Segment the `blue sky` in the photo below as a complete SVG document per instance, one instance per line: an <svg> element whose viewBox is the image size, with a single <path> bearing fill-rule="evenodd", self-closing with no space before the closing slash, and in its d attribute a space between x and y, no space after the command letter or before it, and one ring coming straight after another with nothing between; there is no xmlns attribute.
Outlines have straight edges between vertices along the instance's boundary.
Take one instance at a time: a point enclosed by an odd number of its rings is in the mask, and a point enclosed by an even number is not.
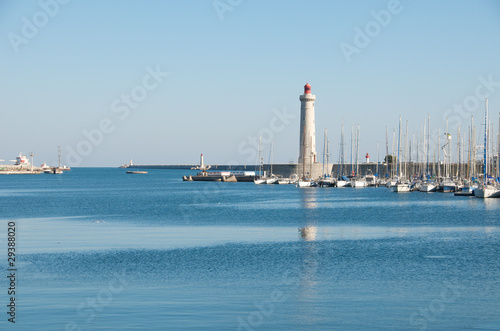
<svg viewBox="0 0 500 331"><path fill-rule="evenodd" d="M484 98L475 97L476 89L483 96L488 93L490 114L497 132L500 103L500 1L382 1L250 1L246 0L150 1L71 1L61 5L54 0L36 1L6 1L0 2L0 106L2 117L0 128L0 159L12 159L20 152L35 152L35 163L56 163L58 145L63 146L65 164L85 166L117 166L133 158L135 163L197 163L201 152L209 163L255 163L253 143L260 132L265 135L264 154L267 160L270 138L274 140L274 162L288 162L298 158L300 95L308 81L316 97L316 125L318 150L323 148L323 129L328 128L332 160L337 161L341 121L343 117L348 143L351 125L360 124L360 156L370 152L373 161L379 141L381 159L385 148L385 128L397 129L399 115L409 122L410 132L418 134L426 116L430 112L432 129L444 131L447 115L453 136L459 123L466 131L473 113L477 125L483 124ZM368 45L361 47L347 59L340 45L356 46L357 28L370 35ZM122 101L122 94L137 96L133 107ZM383 25L374 18L382 12L391 16ZM468 103L466 110L458 110L452 106ZM25 26L31 24L37 29L36 33ZM159 72L156 77L149 77L153 71Z"/></svg>

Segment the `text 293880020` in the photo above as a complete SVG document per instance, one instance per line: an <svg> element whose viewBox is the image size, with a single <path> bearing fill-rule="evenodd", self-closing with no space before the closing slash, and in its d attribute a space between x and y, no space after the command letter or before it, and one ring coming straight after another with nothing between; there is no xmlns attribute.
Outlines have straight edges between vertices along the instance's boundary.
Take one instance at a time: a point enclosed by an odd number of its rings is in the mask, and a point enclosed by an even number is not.
<svg viewBox="0 0 500 331"><path fill-rule="evenodd" d="M15 302L16 298L16 271L17 273L16 264L16 256L15 252L16 240L16 223L13 221L8 221L8 235L7 260L8 264L7 273L7 277L9 281L8 293L9 297L9 301L7 305L8 311L7 309L8 321L15 324L16 310L16 306Z"/></svg>

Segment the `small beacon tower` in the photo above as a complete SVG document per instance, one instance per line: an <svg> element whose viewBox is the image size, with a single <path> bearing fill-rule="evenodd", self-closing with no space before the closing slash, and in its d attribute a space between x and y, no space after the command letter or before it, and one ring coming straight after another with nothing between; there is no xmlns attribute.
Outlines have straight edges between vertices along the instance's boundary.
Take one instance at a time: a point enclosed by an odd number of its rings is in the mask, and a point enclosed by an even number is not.
<svg viewBox="0 0 500 331"><path fill-rule="evenodd" d="M310 164L317 162L317 157L315 135L315 107L314 105L316 96L311 94L311 86L307 83L304 87L304 94L300 95L301 107L299 153L299 157L298 161L299 165L304 165L308 170Z"/></svg>

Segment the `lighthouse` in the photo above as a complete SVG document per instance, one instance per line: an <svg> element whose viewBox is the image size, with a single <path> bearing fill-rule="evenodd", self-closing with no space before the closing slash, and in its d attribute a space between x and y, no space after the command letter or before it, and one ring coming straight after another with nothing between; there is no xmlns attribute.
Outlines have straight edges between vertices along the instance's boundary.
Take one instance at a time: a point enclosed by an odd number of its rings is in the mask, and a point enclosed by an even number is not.
<svg viewBox="0 0 500 331"><path fill-rule="evenodd" d="M299 157L298 161L299 165L304 165L308 169L313 163L317 162L316 142L315 135L315 104L316 96L311 94L311 86L308 82L304 87L304 94L300 95L301 107L300 128Z"/></svg>

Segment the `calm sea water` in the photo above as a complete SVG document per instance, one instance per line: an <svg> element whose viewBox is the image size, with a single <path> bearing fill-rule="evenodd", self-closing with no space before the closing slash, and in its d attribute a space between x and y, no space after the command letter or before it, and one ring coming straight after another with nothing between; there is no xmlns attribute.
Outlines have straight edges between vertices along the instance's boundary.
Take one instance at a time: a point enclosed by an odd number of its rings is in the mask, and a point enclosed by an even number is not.
<svg viewBox="0 0 500 331"><path fill-rule="evenodd" d="M328 188L298 188L286 185L255 185L251 183L220 183L182 182L180 177L190 171L150 170L147 175L126 175L124 169L89 169L79 168L62 175L0 176L0 264L3 274L0 281L1 330L110 330L133 329L166 330L316 330L466 329L500 330L500 199L484 200L437 193L395 194L385 188L346 189ZM17 226L16 325L7 322L7 221L15 221ZM302 237L298 228L308 228Z"/></svg>

